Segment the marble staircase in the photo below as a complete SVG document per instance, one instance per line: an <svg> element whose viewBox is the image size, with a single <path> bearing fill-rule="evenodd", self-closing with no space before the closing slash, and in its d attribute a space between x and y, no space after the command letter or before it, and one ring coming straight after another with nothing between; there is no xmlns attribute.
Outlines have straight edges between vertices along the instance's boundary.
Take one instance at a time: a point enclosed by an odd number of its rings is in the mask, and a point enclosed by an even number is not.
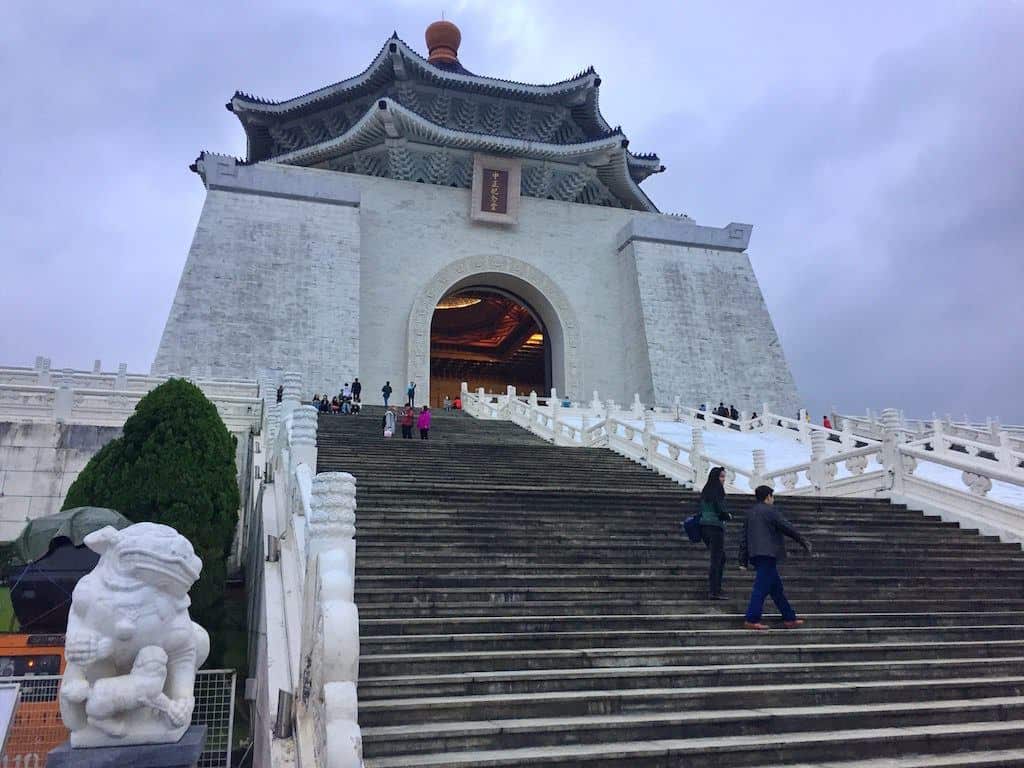
<svg viewBox="0 0 1024 768"><path fill-rule="evenodd" d="M510 424L435 413L430 441L381 438L381 409L368 407L358 416L321 416L318 434L318 471L347 470L358 478L356 596L361 622L359 713L367 768L430 766L829 766L833 768L1024 766L1024 556L1019 549L882 501L798 498L781 500L787 515L815 543L817 558L808 558L795 546L784 571L789 596L808 625L785 631L769 602L769 632L753 633L740 628L752 576L734 566L738 525L730 529L727 602L706 602L706 552L680 538L678 521L694 507L696 494L607 451L554 447ZM739 513L749 499L736 497L732 504Z"/></svg>

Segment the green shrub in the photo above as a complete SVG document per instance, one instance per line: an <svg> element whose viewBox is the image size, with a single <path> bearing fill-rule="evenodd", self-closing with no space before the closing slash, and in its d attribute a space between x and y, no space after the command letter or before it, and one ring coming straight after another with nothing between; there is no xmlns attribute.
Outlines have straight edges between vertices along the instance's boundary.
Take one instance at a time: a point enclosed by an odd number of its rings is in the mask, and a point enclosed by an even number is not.
<svg viewBox="0 0 1024 768"><path fill-rule="evenodd" d="M170 526L189 539L203 563L202 575L191 590L193 618L216 636L221 625L226 565L235 529L240 499L236 476L235 453L236 439L227 431L214 406L196 386L182 379L171 379L148 393L138 404L133 415L124 423L123 436L108 443L92 458L69 490L63 507L96 506L113 508L134 522L155 522Z"/></svg>

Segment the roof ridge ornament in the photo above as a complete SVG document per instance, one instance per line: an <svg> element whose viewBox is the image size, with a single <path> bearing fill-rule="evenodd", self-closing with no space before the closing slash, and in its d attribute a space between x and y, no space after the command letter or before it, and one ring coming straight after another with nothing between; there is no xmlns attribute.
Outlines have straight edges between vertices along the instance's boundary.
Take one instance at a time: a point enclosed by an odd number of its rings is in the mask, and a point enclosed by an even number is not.
<svg viewBox="0 0 1024 768"><path fill-rule="evenodd" d="M428 26L425 32L425 40L428 51L427 61L432 64L453 64L458 63L458 49L461 43L461 33L458 27L452 22L444 20L442 15L442 20L434 22Z"/></svg>

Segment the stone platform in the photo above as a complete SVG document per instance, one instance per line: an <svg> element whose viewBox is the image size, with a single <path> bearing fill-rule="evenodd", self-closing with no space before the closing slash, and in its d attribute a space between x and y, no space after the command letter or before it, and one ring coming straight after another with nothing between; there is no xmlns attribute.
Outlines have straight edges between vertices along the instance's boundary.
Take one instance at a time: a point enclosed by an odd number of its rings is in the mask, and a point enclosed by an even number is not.
<svg viewBox="0 0 1024 768"><path fill-rule="evenodd" d="M47 759L46 768L191 768L195 767L204 748L207 727L203 725L192 725L178 742L169 744L135 745L120 747L82 748L72 748L68 742L51 751Z"/></svg>

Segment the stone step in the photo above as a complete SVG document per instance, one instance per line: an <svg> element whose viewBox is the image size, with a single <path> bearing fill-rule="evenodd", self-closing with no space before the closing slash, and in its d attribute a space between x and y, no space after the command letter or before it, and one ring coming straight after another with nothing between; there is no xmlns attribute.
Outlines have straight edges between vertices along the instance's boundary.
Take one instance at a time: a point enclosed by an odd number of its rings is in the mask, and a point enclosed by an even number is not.
<svg viewBox="0 0 1024 768"><path fill-rule="evenodd" d="M714 645L692 645L684 647L648 647L524 650L518 649L483 652L416 653L364 655L360 659L360 674L369 677L499 671L586 668L680 666L702 664L717 665L845 661L910 660L940 659L950 655L959 658L994 658L1024 656L1024 633L1019 638L1007 640L859 643L801 643Z"/></svg>
<svg viewBox="0 0 1024 768"><path fill-rule="evenodd" d="M952 751L1000 750L1017 749L1024 740L1024 720L1003 722L963 722L954 727L949 724L870 728L820 732L790 732L778 735L749 736L743 735L715 738L672 739L604 744L587 744L504 750L481 750L372 758L366 759L366 768L432 768L439 765L454 768L499 768L503 766L540 766L560 768L571 766L634 766L638 768L717 768L721 766L752 766L770 760L775 764L831 760L837 755L855 754L862 759L905 755L909 753L942 754Z"/></svg>
<svg viewBox="0 0 1024 768"><path fill-rule="evenodd" d="M759 736L798 732L825 732L852 729L904 727L972 722L1024 721L1024 696L949 701L796 707L773 707L675 712L638 713L504 720L482 720L364 728L362 732L365 758L444 751L501 750L642 741L727 738L738 735Z"/></svg>
<svg viewBox="0 0 1024 768"><path fill-rule="evenodd" d="M507 632L503 633L386 635L364 636L361 641L365 659L393 655L455 653L459 654L488 653L499 655L519 651L542 653L551 650L635 649L655 647L728 646L746 645L760 648L792 645L796 642L809 646L822 645L948 642L1018 641L1024 637L1024 624L1002 624L933 627L929 626L823 627L805 624L796 640L791 632L771 631L753 635L733 620L727 628L568 631L560 632Z"/></svg>
<svg viewBox="0 0 1024 768"><path fill-rule="evenodd" d="M785 706L844 706L887 703L900 703L1024 695L1024 676L994 676L982 678L956 678L805 683L782 682L765 685L718 685L653 689L588 691L520 694L489 694L459 697L420 697L360 702L360 723L365 727L428 723L449 723L510 718L573 717L651 712L689 712L734 707L738 702L752 708Z"/></svg>
<svg viewBox="0 0 1024 768"><path fill-rule="evenodd" d="M742 620L742 614L721 612L638 614L614 614L522 616L503 614L492 611L491 615L479 617L407 618L360 620L361 635L368 638L377 635L405 635L507 632L557 632L595 630L608 632L623 631L713 629L735 629ZM1014 611L984 611L890 612L802 613L808 623L803 631L818 628L927 627L995 625L1024 625L1024 609Z"/></svg>
<svg viewBox="0 0 1024 768"><path fill-rule="evenodd" d="M707 579L695 578L668 586L641 588L631 585L572 586L538 585L527 587L450 587L390 588L356 587L356 600L358 604L372 605L387 604L400 608L407 605L479 603L498 605L534 602L560 601L598 605L622 601L639 605L650 603L669 604L678 601L702 602L707 589ZM786 593L792 602L820 601L822 592L827 591L833 603L844 600L868 602L880 600L907 602L926 600L934 602L936 589L926 583L906 584L845 585L840 579L833 583L794 579L792 584L786 583ZM1024 601L1019 584L990 586L984 600ZM960 601L977 601L976 587L948 587L942 590L943 604ZM727 605L749 598L749 585L745 595L734 589L729 593Z"/></svg>
<svg viewBox="0 0 1024 768"><path fill-rule="evenodd" d="M369 575L364 572L356 575L356 590L411 589L478 589L495 588L525 590L552 587L563 589L598 588L606 590L636 591L641 590L646 592L677 589L681 586L691 586L694 580L707 579L707 568L703 562L688 570L669 575L647 573L589 574L531 574L515 573L496 575L474 573L465 577L457 574L439 575L406 575L384 574ZM877 587L893 588L930 586L935 589L956 588L964 585L962 574L944 573L940 575L895 573L863 575L857 571L837 573L805 568L786 574L785 587L818 586L823 590L836 586L871 589ZM1024 572L1017 574L1002 574L1006 580L990 588L1019 589Z"/></svg>
<svg viewBox="0 0 1024 768"><path fill-rule="evenodd" d="M783 511L815 545L817 557L808 559L796 546L784 570L788 594L809 624L797 631L784 631L770 602L766 616L774 631L754 633L741 628L752 573L737 571L732 561L749 496L734 494L727 499L737 519L727 530L727 601L706 601L707 551L682 539L678 522L696 509L697 494L607 450L559 449L511 424L436 413L430 441L382 439L379 410L368 409L360 418L322 417L318 437L319 470L352 471L358 482L356 590L361 636L360 711L366 766L755 766L762 765L926 768L1023 765L1024 697L1024 551L880 499L781 498ZM952 750L968 750L982 762L959 761Z"/></svg>
<svg viewBox="0 0 1024 768"><path fill-rule="evenodd" d="M863 661L764 664L754 667L743 664L718 665L524 670L375 677L360 676L359 693L361 699L455 696L502 693L511 694L568 691L706 686L711 684L764 685L780 679L795 682L813 683L825 681L927 679L946 677L968 677L1024 674L1024 657L990 658L947 658L939 660Z"/></svg>
<svg viewBox="0 0 1024 768"><path fill-rule="evenodd" d="M558 600L504 603L493 602L461 603L428 602L401 606L368 604L359 608L360 616L373 621L390 615L405 623L423 618L444 621L457 617L470 618L486 618L498 609L510 616L572 615L586 621L610 611L626 615L643 615L653 610L677 611L682 610L706 610L715 605L725 615L734 615L733 626L742 625L742 614L746 607L746 598L735 596L721 602L711 602L704 598L670 600L620 601L606 600L592 606L569 600ZM897 600L881 597L868 600L841 600L813 601L803 598L796 598L795 606L798 611L822 612L840 610L888 609L912 612L938 607L948 610L964 610L975 607L985 610L994 610L1000 608L1024 608L1024 600L1016 600L1009 604L1004 600L947 600L937 603L933 599ZM770 624L778 619L778 613L769 599L764 611L764 621Z"/></svg>

